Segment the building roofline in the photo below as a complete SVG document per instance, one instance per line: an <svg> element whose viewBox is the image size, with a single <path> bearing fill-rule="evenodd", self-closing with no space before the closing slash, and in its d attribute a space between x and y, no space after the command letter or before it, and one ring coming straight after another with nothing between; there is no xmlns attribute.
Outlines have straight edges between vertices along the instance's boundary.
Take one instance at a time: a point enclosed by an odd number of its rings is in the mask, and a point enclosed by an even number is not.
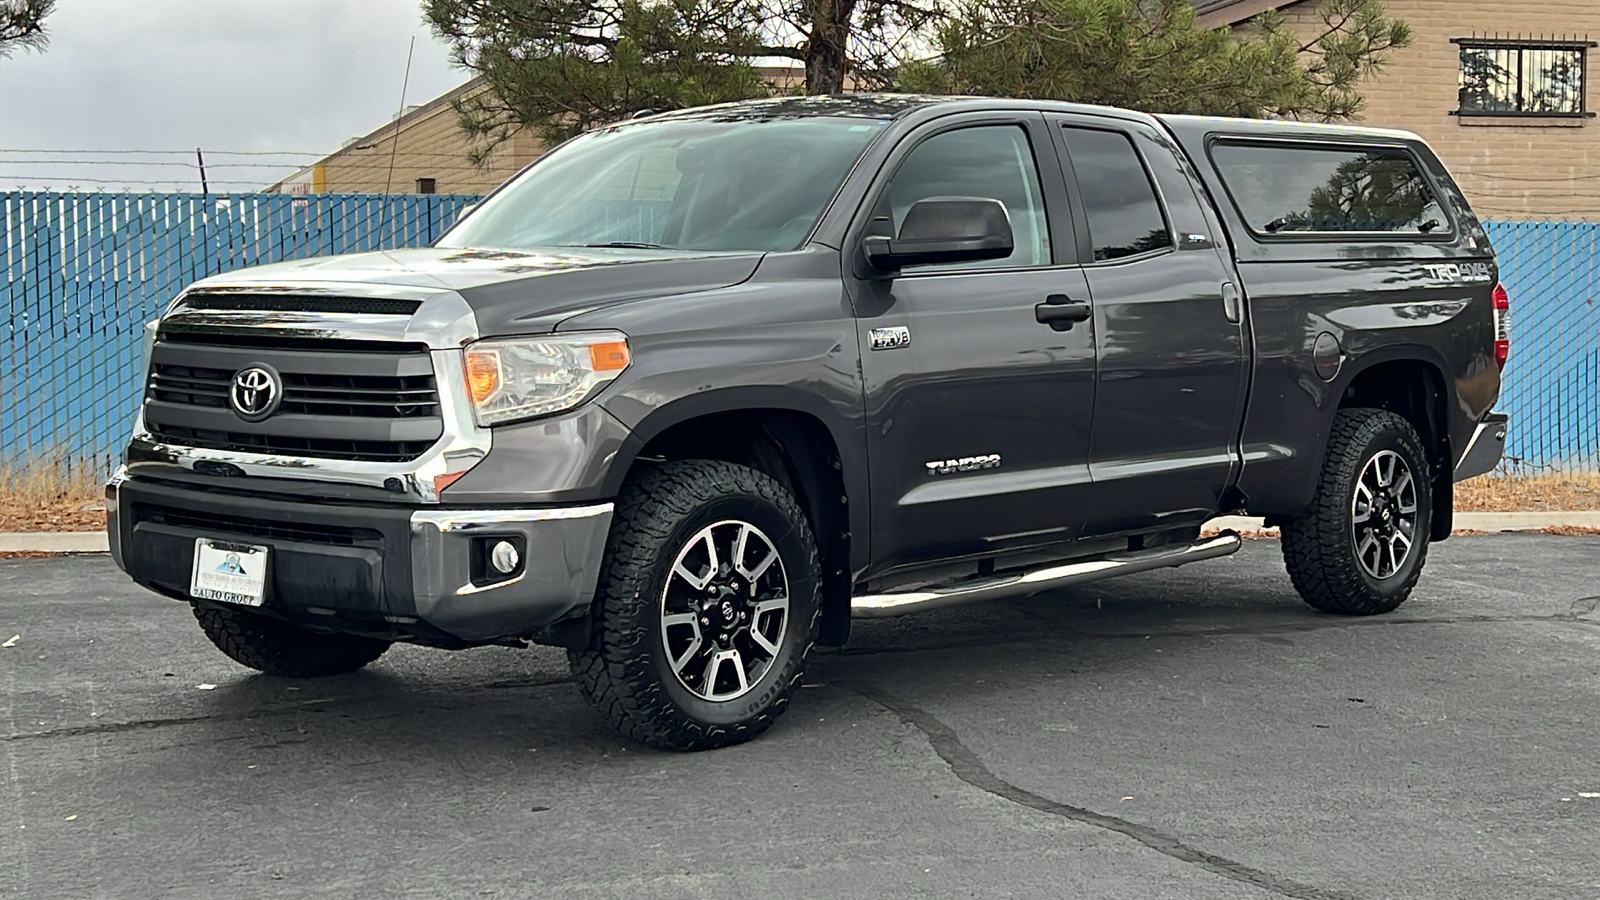
<svg viewBox="0 0 1600 900"><path fill-rule="evenodd" d="M1305 0L1202 0L1196 3L1197 25L1203 28L1231 27L1263 13L1292 6Z"/></svg>
<svg viewBox="0 0 1600 900"><path fill-rule="evenodd" d="M297 170L264 190L277 193L289 180L315 168L326 164L375 140L392 135L397 135L412 123L436 114L442 106L453 104L457 100L483 87L483 78L479 75L421 105L410 109L401 115L367 133L348 141L342 146Z"/></svg>
<svg viewBox="0 0 1600 900"><path fill-rule="evenodd" d="M433 115L443 106L452 104L457 100L483 87L483 78L478 76L439 96L421 105L407 111L402 115L349 142L326 156L318 160L316 164L321 164L373 140L384 137L386 133L400 131L413 121Z"/></svg>
<svg viewBox="0 0 1600 900"><path fill-rule="evenodd" d="M452 105L459 99L486 88L483 76L476 76L451 90L407 111L402 115L348 142L315 161L304 166L297 172L267 190L279 189L284 181L316 166L326 164L368 143L400 132L413 123L436 114L443 107ZM762 65L754 67L762 74L803 71L801 66Z"/></svg>

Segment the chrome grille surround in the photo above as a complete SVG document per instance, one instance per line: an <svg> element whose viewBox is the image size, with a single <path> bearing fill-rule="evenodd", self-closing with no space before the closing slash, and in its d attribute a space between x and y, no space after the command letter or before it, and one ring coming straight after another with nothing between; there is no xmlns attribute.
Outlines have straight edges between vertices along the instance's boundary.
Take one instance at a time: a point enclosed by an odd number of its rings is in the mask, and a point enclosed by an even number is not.
<svg viewBox="0 0 1600 900"><path fill-rule="evenodd" d="M398 501L439 503L435 477L468 470L488 453L493 438L489 430L478 426L473 416L465 382L461 347L478 337L476 321L465 301L452 290L421 286L281 280L253 281L243 273L222 278L223 283L203 282L179 295L160 319L146 328L146 381L156 336L206 335L219 338L272 336L297 339L424 345L431 360L441 434L419 455L405 462L323 458L283 453L195 447L162 438L146 426L143 405L136 419L128 452L129 473L156 477L175 468L196 472L219 466L243 476L352 486L380 491ZM411 300L421 303L414 314L328 312L281 309L199 309L186 305L185 300L198 292L211 296L242 295Z"/></svg>

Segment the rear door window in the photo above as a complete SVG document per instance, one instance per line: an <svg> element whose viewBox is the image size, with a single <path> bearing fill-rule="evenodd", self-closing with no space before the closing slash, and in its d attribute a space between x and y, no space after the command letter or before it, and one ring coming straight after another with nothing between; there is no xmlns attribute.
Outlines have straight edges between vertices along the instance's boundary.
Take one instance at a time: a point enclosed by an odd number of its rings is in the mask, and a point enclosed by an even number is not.
<svg viewBox="0 0 1600 900"><path fill-rule="evenodd" d="M1410 153L1399 147L1328 147L1230 142L1215 143L1211 151L1213 161L1246 225L1258 235L1368 234L1425 236L1449 234L1450 225L1430 185Z"/></svg>
<svg viewBox="0 0 1600 900"><path fill-rule="evenodd" d="M1174 243L1154 186L1130 138L1123 133L1089 128L1065 127L1064 134L1090 231L1094 261L1109 261L1170 248Z"/></svg>

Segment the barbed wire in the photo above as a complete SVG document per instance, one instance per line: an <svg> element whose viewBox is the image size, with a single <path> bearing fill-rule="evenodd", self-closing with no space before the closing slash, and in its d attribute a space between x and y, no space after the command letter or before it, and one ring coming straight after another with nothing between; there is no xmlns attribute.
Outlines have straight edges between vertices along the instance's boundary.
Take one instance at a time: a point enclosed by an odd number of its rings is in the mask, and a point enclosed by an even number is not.
<svg viewBox="0 0 1600 900"><path fill-rule="evenodd" d="M161 161L154 161L135 163L116 161L33 160L0 158L0 166L29 165L104 166L127 168L157 167L168 168L183 168L190 171L198 171L201 167L196 164ZM286 164L249 163L227 163L215 164L209 162L203 167L208 171L216 169L268 169L300 171L311 167ZM452 163L426 162L413 165L425 166L430 169L446 171L486 171L461 157L457 157L458 162ZM387 162L357 162L349 163L342 161L328 164L328 168L341 170L352 169L388 168ZM401 153L402 161L409 155ZM500 168L509 168L514 164Z"/></svg>
<svg viewBox="0 0 1600 900"><path fill-rule="evenodd" d="M0 187L0 201L33 196L54 197L80 196L87 197L112 196L176 196L200 198L206 196L218 200L232 198L259 197L291 197L301 200L311 200L352 197L381 202L383 197L372 190L346 190L300 193L283 190L274 190L262 185L214 188L208 192L202 192L197 185L167 187L143 186L118 182L114 185L88 185L72 184L54 187ZM411 191L392 193L387 199L393 201L433 196L482 196L483 190L458 188L422 195Z"/></svg>
<svg viewBox="0 0 1600 900"><path fill-rule="evenodd" d="M108 149L22 148L0 148L0 153L82 154L87 155L178 155L193 156L195 149L171 150ZM252 156L285 155L328 156L331 151L250 151L204 150L205 153L222 156Z"/></svg>
<svg viewBox="0 0 1600 900"><path fill-rule="evenodd" d="M0 154L84 155L181 155L192 158L196 150L103 150L24 148L0 148ZM321 158L330 158L342 152L380 150L378 143L317 151L221 151L201 148L206 156L244 156L249 157L289 155L315 156ZM460 153L439 152L417 153L403 151L403 155L460 158Z"/></svg>
<svg viewBox="0 0 1600 900"><path fill-rule="evenodd" d="M150 180L130 178L99 178L83 176L13 176L0 174L0 181L60 181L77 183L108 184L144 184L148 185L167 184L188 184L188 180L164 179ZM240 185L263 185L261 181L220 180L208 179L210 184Z"/></svg>

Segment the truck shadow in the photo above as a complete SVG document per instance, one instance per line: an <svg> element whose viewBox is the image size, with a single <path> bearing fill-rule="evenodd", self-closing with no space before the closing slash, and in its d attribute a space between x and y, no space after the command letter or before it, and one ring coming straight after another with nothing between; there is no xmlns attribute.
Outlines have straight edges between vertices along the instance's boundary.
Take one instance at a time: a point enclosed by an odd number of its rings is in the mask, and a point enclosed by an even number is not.
<svg viewBox="0 0 1600 900"><path fill-rule="evenodd" d="M852 682L915 683L922 689L982 702L985 692L1048 671L1066 696L1076 675L1132 677L1154 658L1182 674L1188 654L1201 649L1214 666L1218 639L1243 636L1263 643L1262 651L1281 652L1294 646L1297 636L1316 631L1418 621L1403 615L1359 620L1318 614L1300 605L1285 579L1196 579L1167 572L1029 597L942 610L904 618L858 622L850 647L818 654L779 731L793 732L795 720L861 714L864 699L838 686ZM331 679L300 682L254 675L221 685L198 702L208 722L252 722L270 747L307 740L325 744L337 756L404 751L446 759L463 752L477 755L654 753L618 737L592 712L567 674L563 651L545 648L517 651L493 648L440 657L433 651L401 647L369 670Z"/></svg>

